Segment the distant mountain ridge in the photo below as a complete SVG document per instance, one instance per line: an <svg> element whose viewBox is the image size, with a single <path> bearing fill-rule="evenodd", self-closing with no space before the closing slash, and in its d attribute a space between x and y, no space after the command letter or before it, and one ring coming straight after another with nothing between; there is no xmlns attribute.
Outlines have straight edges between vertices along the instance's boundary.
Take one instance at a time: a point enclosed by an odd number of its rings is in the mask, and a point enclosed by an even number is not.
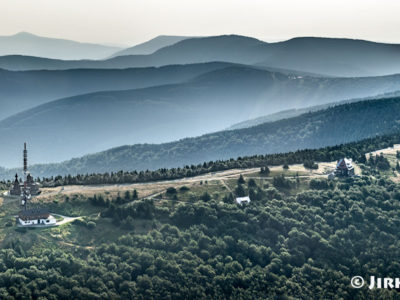
<svg viewBox="0 0 400 300"><path fill-rule="evenodd" d="M160 144L141 144L130 146L124 146L70 160L59 164L37 165L31 167L32 173L36 176L47 176L86 173L100 173L123 170L140 170L177 167L222 159L226 159L249 155L287 152L302 149L318 148L350 142L380 135L393 133L400 131L400 98L393 98L377 100L370 100L336 106L324 110L300 115L296 117L263 124L249 128L217 132L193 138L187 138L175 142ZM0 177L9 177L18 170L4 170L0 171Z"/></svg>
<svg viewBox="0 0 400 300"><path fill-rule="evenodd" d="M120 56L105 60L97 61L84 60L80 61L66 61L41 59L33 57L11 56L0 57L0 68L12 70L47 69L96 68L120 68L158 66L173 64L180 64L201 63L213 61L219 61L251 65L256 64L262 66L335 76L357 77L364 76L379 76L400 73L400 45L377 43L360 40L325 38L302 37L276 43L267 43L253 38L235 35L198 38L188 38L169 46L164 47L149 55L134 55Z"/></svg>
<svg viewBox="0 0 400 300"><path fill-rule="evenodd" d="M205 64L181 65L172 65L160 67L137 68L127 69L82 69L42 71L14 71L0 70L0 101L1 105L0 116L0 120L14 114L34 107L56 99L107 90L122 90L139 88L176 83L185 82L201 74L232 65L228 63L207 63Z"/></svg>
<svg viewBox="0 0 400 300"><path fill-rule="evenodd" d="M102 59L121 49L122 48L96 44L84 43L63 39L51 38L38 36L27 32L21 32L14 35L8 36L0 36L0 56L9 55L24 55L47 58L67 60L76 59Z"/></svg>
<svg viewBox="0 0 400 300"><path fill-rule="evenodd" d="M183 40L192 37L186 36L177 36L161 35L152 39L140 44L119 51L110 56L112 57L131 55L144 55L153 53L158 50L164 47L174 44Z"/></svg>
<svg viewBox="0 0 400 300"><path fill-rule="evenodd" d="M227 128L227 130L232 130L252 127L268 122L272 122L277 121L283 119L295 117L308 112L312 112L325 109L333 106L346 104L348 103L364 101L368 100L383 99L387 98L400 97L400 90L394 92L386 93L373 96L353 99L343 100L338 102L319 105L304 108L296 109L291 109L282 111L253 119L248 120L235 124L234 124Z"/></svg>
<svg viewBox="0 0 400 300"><path fill-rule="evenodd" d="M300 108L353 98L394 91L398 89L399 75L379 77L351 78L323 78L296 76L240 65L228 65L227 67L211 70L183 83L162 85L132 90L96 92L53 101L12 116L0 122L0 136L7 141L0 149L0 158L6 158L6 162L0 160L0 165L11 167L19 164L19 158L13 155L20 144L26 141L32 146L31 154L33 162L56 162L126 144L149 143L160 143L222 130L235 123L285 109Z"/></svg>

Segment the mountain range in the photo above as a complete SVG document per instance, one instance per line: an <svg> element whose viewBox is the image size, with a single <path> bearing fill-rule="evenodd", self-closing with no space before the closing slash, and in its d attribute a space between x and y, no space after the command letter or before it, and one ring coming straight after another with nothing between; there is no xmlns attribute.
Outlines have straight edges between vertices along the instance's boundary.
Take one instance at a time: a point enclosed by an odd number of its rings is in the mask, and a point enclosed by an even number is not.
<svg viewBox="0 0 400 300"><path fill-rule="evenodd" d="M172 45L176 43L185 39L189 38L191 37L179 36L160 35L150 40L140 44L119 51L110 56L113 57L131 55L144 55L153 53L158 50L164 47Z"/></svg>
<svg viewBox="0 0 400 300"><path fill-rule="evenodd" d="M141 144L119 147L102 152L74 159L58 164L36 165L31 167L31 171L37 176L47 176L82 173L105 172L124 170L140 170L177 167L222 159L226 159L249 155L287 152L302 149L318 148L331 145L335 145L395 132L400 129L400 118L398 114L400 110L400 97L376 100L370 100L340 105L323 110L304 114L296 117L262 124L249 128L217 132L193 138L187 138L173 142L161 144ZM2 178L6 177L10 178L16 169L8 170L2 169L0 173Z"/></svg>
<svg viewBox="0 0 400 300"><path fill-rule="evenodd" d="M198 70L215 69L182 83L161 85L138 89L118 91L105 91L80 95L49 102L6 118L0 122L0 136L8 142L0 148L0 157L7 157L0 165L11 167L19 165L19 157L13 154L26 141L31 145L33 162L56 162L126 144L149 143L161 143L221 130L241 121L286 109L300 108L398 90L399 75L376 77L350 78L319 78L288 75L248 66L237 65L220 68L220 64L208 64L204 66L197 65Z"/></svg>
<svg viewBox="0 0 400 300"><path fill-rule="evenodd" d="M204 73L205 73L232 65L228 63L208 63L204 64L182 65L173 65L156 68L155 67L127 69L84 69L62 70L16 71L0 70L0 99L1 105L0 116L0 120L11 115L56 99L94 92L108 90L122 90L147 87L168 84L184 82Z"/></svg>
<svg viewBox="0 0 400 300"><path fill-rule="evenodd" d="M298 116L305 113L321 110L338 105L369 100L374 100L388 98L400 97L400 89L399 91L391 92L386 93L367 97L351 99L344 100L310 107L295 109L290 109L281 111L241 122L234 124L227 128L227 130L231 130L238 129L247 128L259 125L264 123L277 121L278 120L290 118Z"/></svg>
<svg viewBox="0 0 400 300"><path fill-rule="evenodd" d="M65 60L92 59L103 59L122 49L117 47L96 44L84 43L69 40L44 37L25 32L21 32L14 35L8 36L0 36L0 56L9 55L24 55Z"/></svg>
<svg viewBox="0 0 400 300"><path fill-rule="evenodd" d="M159 66L173 64L186 64L219 61L263 66L307 72L332 76L344 76L348 77L363 76L376 76L400 73L400 45L378 43L360 40L324 38L304 37L276 43L268 43L252 38L234 35L197 38L188 38L169 46L164 47L149 55L127 55L114 57L106 60L59 60L17 55L5 56L0 57L0 68L11 70L62 69L83 68L121 68Z"/></svg>

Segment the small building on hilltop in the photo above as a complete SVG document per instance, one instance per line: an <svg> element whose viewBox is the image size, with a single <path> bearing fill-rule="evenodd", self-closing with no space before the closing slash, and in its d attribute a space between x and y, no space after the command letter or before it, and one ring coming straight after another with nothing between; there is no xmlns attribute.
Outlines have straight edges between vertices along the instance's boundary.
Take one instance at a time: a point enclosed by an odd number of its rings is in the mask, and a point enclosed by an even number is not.
<svg viewBox="0 0 400 300"><path fill-rule="evenodd" d="M250 200L249 196L245 196L247 197L237 197L236 199L236 203L240 205L249 204L251 200Z"/></svg>
<svg viewBox="0 0 400 300"><path fill-rule="evenodd" d="M339 160L338 160L335 171L334 171L336 176L354 176L354 166L352 165L352 161L351 159L343 158Z"/></svg>
<svg viewBox="0 0 400 300"><path fill-rule="evenodd" d="M24 181L21 185L16 174L13 187L9 194L17 195L19 194L21 198L21 204L22 208L17 217L16 220L18 226L53 226L57 225L57 221L49 212L47 208L31 207L27 207L31 205L30 204L32 196L32 192L38 194L38 186L34 182L27 169L27 153L26 142L24 145L23 157L24 169Z"/></svg>
<svg viewBox="0 0 400 300"><path fill-rule="evenodd" d="M18 215L18 221L19 225L25 226L38 225L42 225L47 226L56 225L56 219L52 216L46 208L32 208L34 209L21 210Z"/></svg>
<svg viewBox="0 0 400 300"><path fill-rule="evenodd" d="M328 176L329 179L333 179L335 177L351 177L355 175L354 167L351 159L343 158L338 160L334 171Z"/></svg>
<svg viewBox="0 0 400 300"><path fill-rule="evenodd" d="M21 195L21 184L18 179L18 174L15 175L15 181L14 179L13 185L10 191L10 195L19 195L17 196Z"/></svg>
<svg viewBox="0 0 400 300"><path fill-rule="evenodd" d="M37 195L40 193L39 184L35 182L34 181L32 176L27 171L27 188L31 189L30 190L31 195ZM19 196L22 194L22 190L24 186L24 183L21 183L18 178L18 174L15 175L15 181L14 179L13 185L10 191L10 195Z"/></svg>
<svg viewBox="0 0 400 300"><path fill-rule="evenodd" d="M28 154L26 146L26 143L24 143L23 158L23 165L24 181L22 184L18 179L18 174L15 175L15 179L13 183L13 185L9 193L10 195L21 196L22 196L24 190L29 190L29 194L32 195L38 195L40 192L39 188L39 184L35 182L28 170Z"/></svg>

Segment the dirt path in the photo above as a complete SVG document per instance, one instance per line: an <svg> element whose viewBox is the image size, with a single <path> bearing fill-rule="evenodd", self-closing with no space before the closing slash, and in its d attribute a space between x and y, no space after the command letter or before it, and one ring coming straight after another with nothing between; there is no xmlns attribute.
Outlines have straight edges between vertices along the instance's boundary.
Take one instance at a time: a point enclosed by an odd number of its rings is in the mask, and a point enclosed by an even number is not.
<svg viewBox="0 0 400 300"><path fill-rule="evenodd" d="M62 218L63 218L63 220L59 222L56 223L56 226L60 226L65 224L70 223L76 220L76 219L80 219L84 218L82 216L78 217L70 217L57 214L53 214L55 213L51 214L54 216L58 216Z"/></svg>
<svg viewBox="0 0 400 300"><path fill-rule="evenodd" d="M225 180L221 179L220 180L221 184L230 192L232 193L233 192L231 188L226 184Z"/></svg>

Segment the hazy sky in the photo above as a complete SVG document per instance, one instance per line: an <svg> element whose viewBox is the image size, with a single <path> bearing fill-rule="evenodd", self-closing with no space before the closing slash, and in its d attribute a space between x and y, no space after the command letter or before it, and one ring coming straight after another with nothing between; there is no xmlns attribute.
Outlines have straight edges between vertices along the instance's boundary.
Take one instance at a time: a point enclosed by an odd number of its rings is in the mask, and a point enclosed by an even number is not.
<svg viewBox="0 0 400 300"><path fill-rule="evenodd" d="M256 37L267 41L287 39L296 36L318 36L359 38L380 41L400 43L400 1L396 0L0 0L0 35L10 35L20 31L26 31L40 35L64 38L88 42L125 44L130 45L144 41L160 34L179 35L215 35L232 33Z"/></svg>

